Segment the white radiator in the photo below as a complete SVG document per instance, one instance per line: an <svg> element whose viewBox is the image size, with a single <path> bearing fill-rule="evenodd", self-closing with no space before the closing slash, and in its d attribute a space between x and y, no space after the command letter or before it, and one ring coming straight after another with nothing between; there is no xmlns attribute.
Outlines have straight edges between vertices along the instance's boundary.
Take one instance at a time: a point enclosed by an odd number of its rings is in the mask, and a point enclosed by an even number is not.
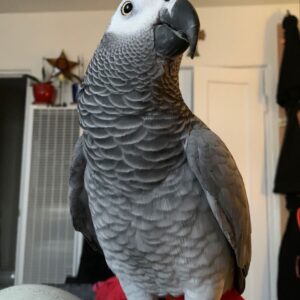
<svg viewBox="0 0 300 300"><path fill-rule="evenodd" d="M18 252L24 258L17 260L22 265L16 266L19 271L17 283L64 283L66 276L74 274L74 253L78 250L74 247L76 240L70 217L68 198L68 178L70 162L74 146L78 138L80 130L77 110L68 108L40 108L35 106L32 110L31 117L32 123L30 148L28 168L27 173L29 175L24 204L26 206L23 210L23 233L23 241Z"/></svg>

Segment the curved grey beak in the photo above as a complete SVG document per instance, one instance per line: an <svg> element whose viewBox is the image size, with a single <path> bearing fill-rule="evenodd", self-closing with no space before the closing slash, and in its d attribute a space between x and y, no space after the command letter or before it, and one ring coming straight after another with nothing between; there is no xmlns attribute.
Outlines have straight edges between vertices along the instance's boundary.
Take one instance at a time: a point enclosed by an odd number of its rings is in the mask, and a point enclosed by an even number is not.
<svg viewBox="0 0 300 300"><path fill-rule="evenodd" d="M188 0L177 0L173 6L170 11L168 9L164 9L160 14L159 18L159 22L168 26L179 34L182 39L188 42L190 48L189 55L192 59L195 56L200 28L200 23L198 15L195 9L192 5Z"/></svg>

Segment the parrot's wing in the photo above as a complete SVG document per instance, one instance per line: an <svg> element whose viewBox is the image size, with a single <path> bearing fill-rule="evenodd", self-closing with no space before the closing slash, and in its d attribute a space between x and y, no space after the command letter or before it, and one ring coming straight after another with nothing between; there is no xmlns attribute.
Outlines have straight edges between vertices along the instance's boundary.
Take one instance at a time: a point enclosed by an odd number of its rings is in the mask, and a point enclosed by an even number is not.
<svg viewBox="0 0 300 300"><path fill-rule="evenodd" d="M100 248L96 235L92 219L88 201L88 196L84 186L84 176L86 165L86 160L83 152L82 137L79 138L74 148L74 150L70 169L69 190L70 209L74 228L82 233L90 245L94 250L100 250Z"/></svg>
<svg viewBox="0 0 300 300"><path fill-rule="evenodd" d="M193 128L187 139L186 149L188 162L204 191L212 211L219 225L235 254L237 266L237 273L235 285L240 290L244 290L245 281L251 258L251 227L249 209L248 203L243 181L232 156L220 138L206 127L197 126Z"/></svg>

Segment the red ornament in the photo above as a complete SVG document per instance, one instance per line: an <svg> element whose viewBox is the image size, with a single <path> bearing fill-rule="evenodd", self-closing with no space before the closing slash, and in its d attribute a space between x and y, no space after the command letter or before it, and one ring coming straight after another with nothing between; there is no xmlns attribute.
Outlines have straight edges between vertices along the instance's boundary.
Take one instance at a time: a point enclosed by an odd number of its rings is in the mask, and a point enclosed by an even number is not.
<svg viewBox="0 0 300 300"><path fill-rule="evenodd" d="M55 97L55 90L54 86L50 83L36 83L32 85L33 88L33 92L35 100L34 104L47 104L51 105L54 103Z"/></svg>

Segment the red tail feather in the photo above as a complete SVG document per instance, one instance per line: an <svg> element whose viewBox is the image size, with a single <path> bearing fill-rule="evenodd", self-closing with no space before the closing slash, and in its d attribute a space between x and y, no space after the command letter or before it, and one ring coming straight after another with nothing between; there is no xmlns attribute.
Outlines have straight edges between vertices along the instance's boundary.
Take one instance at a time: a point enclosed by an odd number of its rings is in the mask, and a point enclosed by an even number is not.
<svg viewBox="0 0 300 300"><path fill-rule="evenodd" d="M98 283L94 285L94 290L96 294L96 296L95 300L126 300L126 298L118 280L116 277L114 277L107 280L108 281ZM220 300L244 300L236 291L232 290L223 295L222 299ZM184 300L183 296L175 298L170 296L169 296L165 298L167 299L165 300Z"/></svg>

